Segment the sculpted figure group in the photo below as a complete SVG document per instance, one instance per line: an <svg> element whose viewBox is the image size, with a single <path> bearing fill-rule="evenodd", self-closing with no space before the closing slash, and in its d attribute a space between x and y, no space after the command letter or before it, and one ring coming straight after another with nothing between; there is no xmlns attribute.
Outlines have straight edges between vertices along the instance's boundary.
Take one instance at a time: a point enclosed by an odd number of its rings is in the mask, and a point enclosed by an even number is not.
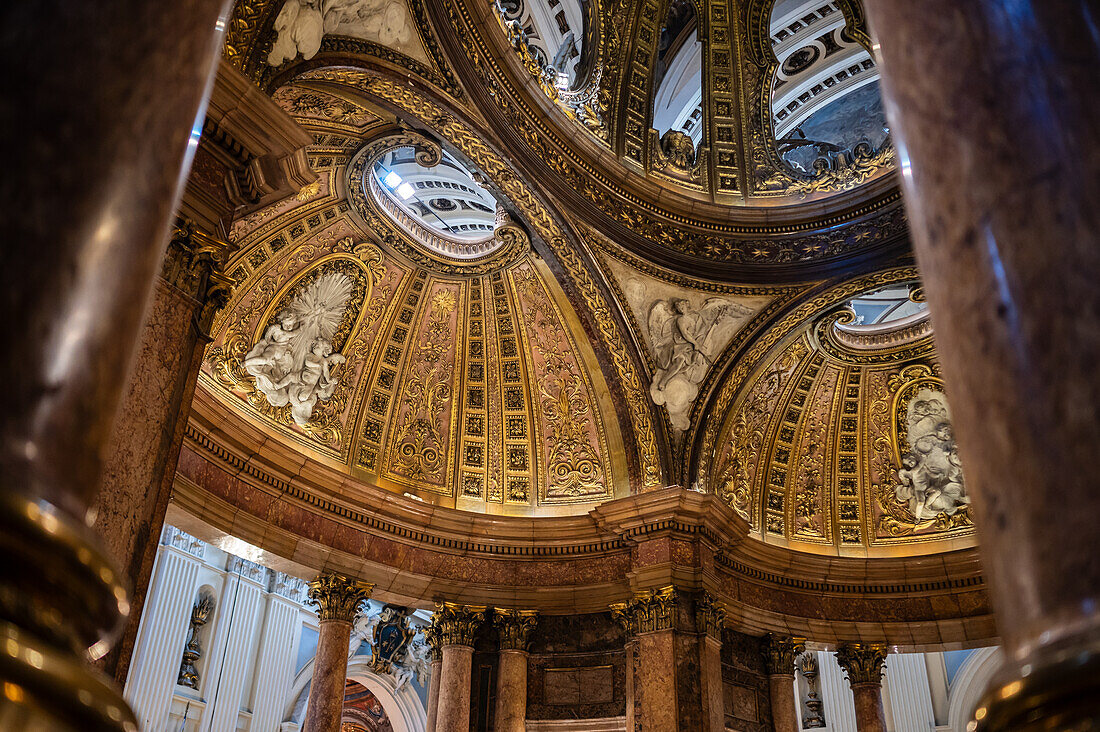
<svg viewBox="0 0 1100 732"><path fill-rule="evenodd" d="M952 516L971 501L966 494L961 467L946 405L941 395L923 390L910 404L907 416L909 452L901 457L902 467L897 471L898 483L895 490L896 499L908 505L909 509L917 521L933 519L942 514Z"/></svg>

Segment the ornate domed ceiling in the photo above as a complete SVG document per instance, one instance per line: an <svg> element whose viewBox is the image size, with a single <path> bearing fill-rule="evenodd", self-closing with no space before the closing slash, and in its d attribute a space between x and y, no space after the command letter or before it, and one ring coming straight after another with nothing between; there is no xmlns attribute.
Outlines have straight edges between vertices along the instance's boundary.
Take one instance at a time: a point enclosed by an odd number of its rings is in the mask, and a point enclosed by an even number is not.
<svg viewBox="0 0 1100 732"><path fill-rule="evenodd" d="M470 3L463 0L354 0L318 7L293 0L236 4L226 54L315 138L307 153L320 181L288 200L246 212L233 223L232 299L217 317L201 380L227 421L247 419L286 449L350 476L347 486L374 485L430 503L482 512L540 515L589 512L599 502L675 484L718 495L750 522L754 537L766 543L838 555L918 554L974 545L965 489L950 433L950 412L908 254L888 134L881 115L873 48L857 1L747 0L741 3L648 2Z"/></svg>
<svg viewBox="0 0 1100 732"><path fill-rule="evenodd" d="M888 554L930 551L973 543L969 500L952 430L950 406L931 340L931 328L913 269L906 268L848 283L806 304L808 318L775 341L751 371L741 363L715 396L712 415L702 428L698 478L748 520L760 539L809 551L848 554Z"/></svg>
<svg viewBox="0 0 1100 732"><path fill-rule="evenodd" d="M882 116L873 48L859 0L749 0L700 4L685 0L660 5L649 0L473 3L466 0L349 0L317 7L299 0L238 3L227 36L227 56L278 98L293 99L298 113L323 115L350 128L356 123L341 110L369 98L405 118L430 123L441 114L485 132L516 173L586 223L601 228L627 249L679 272L746 281L797 281L810 271L833 271L844 262L877 260L905 249L906 226L893 169L893 149ZM321 88L331 95L326 107L316 101Z"/></svg>

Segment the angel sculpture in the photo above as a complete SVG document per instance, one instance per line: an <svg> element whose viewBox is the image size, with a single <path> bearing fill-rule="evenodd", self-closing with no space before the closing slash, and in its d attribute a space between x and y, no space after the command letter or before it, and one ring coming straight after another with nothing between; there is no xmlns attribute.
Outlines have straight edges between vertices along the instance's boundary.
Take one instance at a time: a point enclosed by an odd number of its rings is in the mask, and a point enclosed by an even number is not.
<svg viewBox="0 0 1100 732"><path fill-rule="evenodd" d="M698 394L698 386L704 378L718 352L723 348L744 319L752 315L752 310L724 298L714 297L706 300L701 309L696 309L687 299L677 298L657 301L650 309L648 328L655 352L657 369L650 387L650 394L655 404L665 406L675 429L682 431L689 427L689 407Z"/></svg>
<svg viewBox="0 0 1100 732"><path fill-rule="evenodd" d="M393 673L396 683L394 691L398 691L415 678L420 685L426 686L431 668L430 648L427 643L418 639L409 642L407 653L404 659L393 664Z"/></svg>
<svg viewBox="0 0 1100 732"><path fill-rule="evenodd" d="M345 309L354 289L353 278L338 272L331 272L321 276L307 286L276 319L276 323L268 327L263 336L246 355L242 362L243 369L255 378L256 389L265 395L269 403L276 408L290 404L293 420L300 425L306 425L318 400L325 400L332 396L338 381L333 375L333 368L345 361L344 355L333 353L332 341L343 318Z"/></svg>
<svg viewBox="0 0 1100 732"><path fill-rule="evenodd" d="M269 65L278 66L297 57L299 53L307 60L312 58L320 48L324 27L321 0L286 0L275 20L274 26L277 36L268 58Z"/></svg>
<svg viewBox="0 0 1100 732"><path fill-rule="evenodd" d="M348 656L349 659L356 655L364 642L370 642L373 636L375 627L379 622L379 615L374 615L368 616L364 613L358 617L352 629L349 641Z"/></svg>

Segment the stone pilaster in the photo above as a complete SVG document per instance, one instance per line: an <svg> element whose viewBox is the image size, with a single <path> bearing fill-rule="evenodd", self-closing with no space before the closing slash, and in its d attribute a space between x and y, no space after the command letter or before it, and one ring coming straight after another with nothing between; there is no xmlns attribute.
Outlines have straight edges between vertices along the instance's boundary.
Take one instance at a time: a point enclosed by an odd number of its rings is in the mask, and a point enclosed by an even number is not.
<svg viewBox="0 0 1100 732"><path fill-rule="evenodd" d="M497 732L524 732L526 725L527 681L528 673L528 655L527 650L531 633L537 625L537 610L498 610L494 612L493 624L498 632L500 652L498 666L494 727Z"/></svg>
<svg viewBox="0 0 1100 732"><path fill-rule="evenodd" d="M855 703L857 732L886 732L885 717L881 694L881 684L887 652L884 644L867 644L852 643L841 645L837 650L836 658L838 664L845 671L852 689Z"/></svg>
<svg viewBox="0 0 1100 732"><path fill-rule="evenodd" d="M446 602L437 604L437 610L433 618L434 636L441 650L441 659L438 703L435 724L435 732L468 732L469 728L472 660L475 638L484 620L486 606L465 606Z"/></svg>
<svg viewBox="0 0 1100 732"><path fill-rule="evenodd" d="M320 621L318 643L303 729L313 732L339 732L342 712L351 628L358 616L362 604L369 598L373 585L352 580L337 574L324 574L309 582L308 600L316 608Z"/></svg>
<svg viewBox="0 0 1100 732"><path fill-rule="evenodd" d="M214 314L227 300L231 283L222 270L234 247L206 233L191 221L177 217L141 334L135 362L106 451L111 456L105 465L95 506L95 529L122 567L134 593L131 619L115 651L103 660L103 666L119 680L125 679L157 548L150 538L158 535L162 527L208 333Z"/></svg>
<svg viewBox="0 0 1100 732"><path fill-rule="evenodd" d="M721 646L720 633L725 609L708 593L683 593L671 585L652 590L637 592L630 601L610 605L611 617L624 628L628 637L628 657L631 661L631 689L635 699L635 727L643 732L703 730L719 732L724 729L720 652Z"/></svg>
<svg viewBox="0 0 1100 732"><path fill-rule="evenodd" d="M768 675L773 721L776 732L795 732L799 731L798 708L794 693L795 665L798 655L805 651L805 639L778 636L769 634L765 639L763 649L766 671Z"/></svg>

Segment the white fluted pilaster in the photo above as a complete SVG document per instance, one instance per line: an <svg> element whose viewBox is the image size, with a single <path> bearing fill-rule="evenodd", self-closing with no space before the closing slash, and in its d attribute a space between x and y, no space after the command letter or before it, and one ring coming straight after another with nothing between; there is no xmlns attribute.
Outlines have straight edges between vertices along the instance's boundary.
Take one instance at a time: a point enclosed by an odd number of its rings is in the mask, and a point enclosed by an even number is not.
<svg viewBox="0 0 1100 732"><path fill-rule="evenodd" d="M147 601L141 622L124 693L143 729L159 730L164 728L178 677L195 597L200 560L194 556L173 546L163 546L158 554L154 571L154 580L150 585L154 594Z"/></svg>
<svg viewBox="0 0 1100 732"><path fill-rule="evenodd" d="M206 679L201 686L207 709L200 728L201 732L217 732L236 729L247 679L246 674L255 644L255 634L266 571L248 562L251 568L256 568L255 574L257 581L248 578L247 573L239 574L231 561L231 571L227 572L222 598L222 607L213 641L213 650L206 668Z"/></svg>
<svg viewBox="0 0 1100 732"><path fill-rule="evenodd" d="M818 652L818 658L820 675L818 679L819 687L824 706L824 714L829 732L856 732L855 710L853 693L843 671L837 663L835 652Z"/></svg>
<svg viewBox="0 0 1100 732"><path fill-rule="evenodd" d="M927 670L924 655L919 653L890 654L884 678L884 685L888 690L890 698L894 732L927 732L935 726L935 721Z"/></svg>
<svg viewBox="0 0 1100 732"><path fill-rule="evenodd" d="M252 718L249 732L278 732L282 713L292 680L294 658L292 654L295 647L294 635L300 631L300 607L290 600L271 592L266 597L266 609L254 680Z"/></svg>

